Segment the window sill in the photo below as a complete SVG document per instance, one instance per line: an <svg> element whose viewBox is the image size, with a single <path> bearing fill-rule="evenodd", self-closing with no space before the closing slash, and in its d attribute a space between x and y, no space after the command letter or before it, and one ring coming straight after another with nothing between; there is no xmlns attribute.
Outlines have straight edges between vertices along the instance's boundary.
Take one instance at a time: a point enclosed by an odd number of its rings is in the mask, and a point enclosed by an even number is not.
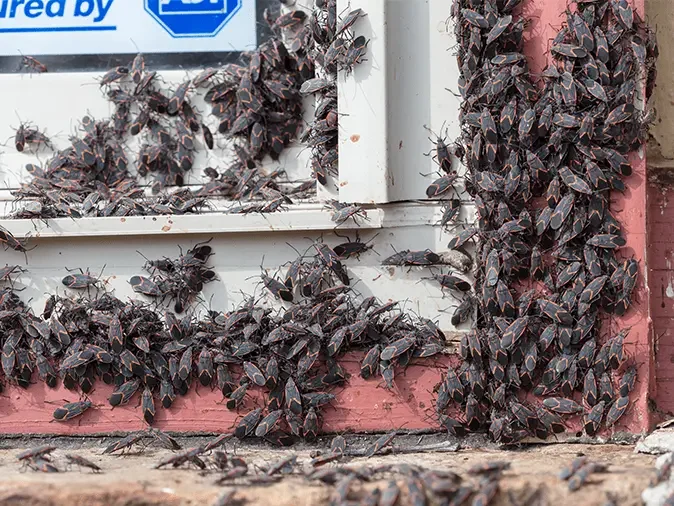
<svg viewBox="0 0 674 506"><path fill-rule="evenodd" d="M122 217L60 218L48 220L14 220L8 219L0 220L0 225L17 237L49 238L60 237L97 237L121 235L126 236L196 234L275 232L334 229L336 225L331 219L331 212L316 204L299 204L289 206L288 210L274 213L241 215L219 212L179 215L135 216ZM360 220L357 225L351 220L339 226L340 229L358 228L377 229L383 226L383 211L379 209L369 209L367 213L368 220Z"/></svg>
<svg viewBox="0 0 674 506"><path fill-rule="evenodd" d="M221 210L200 214L110 217L60 218L48 220L0 219L0 224L18 238L26 237L39 238L129 236L247 233L303 231L321 231L357 229L378 229L437 225L442 215L442 201L413 201L375 206L363 206L367 214L367 220L358 217L358 224L351 219L337 227L331 219L331 212L320 203L301 203L288 206L287 210L274 213L230 214ZM471 222L474 209L473 204L465 202L462 220Z"/></svg>

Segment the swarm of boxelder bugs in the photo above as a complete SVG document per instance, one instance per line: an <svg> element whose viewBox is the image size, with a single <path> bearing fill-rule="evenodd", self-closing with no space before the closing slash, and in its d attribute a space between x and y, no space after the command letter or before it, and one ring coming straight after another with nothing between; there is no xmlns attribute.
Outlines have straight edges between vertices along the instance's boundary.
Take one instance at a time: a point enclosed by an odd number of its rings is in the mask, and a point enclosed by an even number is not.
<svg viewBox="0 0 674 506"><path fill-rule="evenodd" d="M301 195L316 189L310 184L283 191L276 182L281 173L266 174L256 165L267 155L274 159L298 136L303 120L303 97L314 93L321 98L313 121L302 138L311 147L314 178L325 185L328 173L337 170L337 131L338 123L336 77L338 70L349 72L365 57L367 39L353 35L353 25L365 14L360 8L349 12L339 19L335 1L316 2L316 10L308 17L304 11L284 7L282 11L266 11L265 16L273 35L255 50L243 54L239 61L216 68L208 68L168 89L139 53L127 66L114 66L98 79L102 92L114 111L110 117L95 120L88 116L82 117L80 132L72 136L70 146L57 151L42 167L31 163L26 167L32 178L13 194L28 203L13 215L22 219L94 216L125 216L200 212L206 198L222 197L232 200L253 199L263 201L238 206L231 211L240 213L280 211L291 202L289 194ZM143 178L151 178L153 193L185 184L187 174L193 167L197 148L214 149L219 134L235 141L236 161L222 172L208 167L205 172L210 181L198 193L205 199L179 198L176 204L172 195L148 201L142 189ZM23 125L16 131L15 146L21 152L30 144L51 146L47 137L36 129ZM193 104L196 95L202 96L218 126L213 127ZM335 220L339 225L349 218L362 217L361 210L356 206L339 212ZM40 63L24 56L24 64L38 71L47 71ZM320 68L321 77L315 77L315 68ZM130 153L130 145L136 146L136 153Z"/></svg>
<svg viewBox="0 0 674 506"><path fill-rule="evenodd" d="M193 303L195 299L202 290L204 285L216 279L217 275L207 264L210 257L214 254L211 246L207 245L210 240L203 243L199 243L176 259L148 260L144 268L150 273L150 277L137 275L132 277L129 282L135 292L164 301L174 302L174 309L176 313L181 313Z"/></svg>
<svg viewBox="0 0 674 506"><path fill-rule="evenodd" d="M201 320L189 313L180 317L171 311L158 311L162 299L175 299L175 312L183 312L214 274L207 266L213 248L207 243L198 244L175 259L165 258L146 261L147 276L133 276L130 281L135 291L155 300L151 305L135 300L125 302L102 290L92 290L91 298L77 296L99 278L86 274L70 274L63 279L73 290L71 296L49 296L41 317L35 316L10 288L0 291L0 364L5 381L27 388L36 371L39 379L54 389L60 380L67 389L81 392L82 400L64 403L53 411L53 419L61 423L77 423L94 406L86 397L100 380L113 387L108 403L114 407L138 402L141 416L149 424L153 424L160 409L170 409L177 395L186 395L194 383L222 391L227 407L243 414L233 433L237 438L258 437L279 445L287 445L299 438L315 439L320 432L322 413L336 398L331 391L349 380L340 359L348 350L366 350L360 373L363 378L378 378L386 388L393 388L396 374L416 358L430 357L443 351L445 338L434 322L401 312L396 301L378 302L373 296L361 300L353 291L346 263L351 261L343 244L338 252L325 242L316 242L278 274L261 272L261 283L270 298L286 305L280 314L251 296L241 307L223 314L209 311ZM173 446L171 440L155 432L134 434L110 446L106 451L122 451L152 435L164 445ZM254 390L268 397L264 408L255 407L250 398ZM167 461L198 465L200 461L185 454L185 460ZM367 254L367 244L352 241L344 244L359 244L359 254ZM391 435L371 451L377 452L391 441Z"/></svg>
<svg viewBox="0 0 674 506"><path fill-rule="evenodd" d="M333 485L331 496L331 504L398 504L403 495L407 495L405 504L420 505L442 503L461 505L465 504L486 505L491 504L499 492L499 483L504 466L499 462L486 462L473 468L463 475L444 469L432 469L413 464L382 465L373 467L367 466L354 467L354 466L323 467L323 460L340 454L334 453L325 457L317 457L317 464L307 478ZM366 482L383 478L389 479L385 486L373 488L364 486Z"/></svg>
<svg viewBox="0 0 674 506"><path fill-rule="evenodd" d="M273 37L258 48L246 54L240 62L228 64L209 80L210 87L206 93L205 100L212 106L211 113L219 122L218 133L241 140L254 159L259 160L268 155L277 160L280 154L297 135L302 121L302 103L299 91L303 82L313 76L313 69L301 48L289 52L281 38Z"/></svg>
<svg viewBox="0 0 674 506"><path fill-rule="evenodd" d="M618 255L626 240L609 208L610 190L625 188L621 178L632 173L626 153L644 143L647 122L636 106L641 68L647 71L646 99L650 93L657 49L652 33L624 0L582 2L550 48L556 62L543 72L543 88L533 86L522 49L523 19L512 11L519 1L483 2L456 0L452 10L459 47L463 133L453 153L467 164L466 189L474 197L479 223L462 231L447 245L452 251L477 242L476 296L467 295L454 315L459 323L477 307L477 327L461 340L462 366L449 370L438 390L437 412L442 425L455 435L486 429L495 440L506 443L564 431L567 417L582 417L588 435L616 424L629 408L629 395L637 380L635 368L626 364L625 330L600 340L601 313L626 314L634 299L640 264ZM414 359L442 353L446 338L433 322L398 311L397 302L353 297L347 262L352 246L316 243L279 275L264 271L260 276L264 290L286 308L278 315L252 298L236 310L200 319L157 314L155 307L98 293L95 299L51 297L41 319L33 314L10 288L0 291L1 365L5 380L27 388L34 372L51 387L61 379L67 388L89 393L98 379L115 386L109 402L115 407L139 398L143 419L153 424L159 405L166 409L195 382L222 390L228 408L242 410L234 435L240 438L256 436L284 446L299 437L313 438L320 429L322 409L335 399L330 390L348 380L338 358L348 350L364 350L360 374L392 388L396 373ZM32 179L16 195L39 199L30 216L103 216L198 211L210 195L266 201L238 212L280 210L289 197L277 184L278 174L263 174L255 161L264 153L278 154L295 128L300 94L320 94L315 121L306 135L314 150L314 169L320 182L337 159L335 73L362 60L367 41L350 33L362 10L351 11L339 21L334 0L321 1L309 21L299 10L268 17L275 31L289 39L290 52L277 37L236 65L207 70L169 91L159 89L139 54L126 70L115 68L100 83L116 111L110 119L82 118L82 132L42 167L30 165ZM179 185L189 168L202 123L190 103L190 97L205 85L224 132L247 141L235 148L238 159L230 170L206 172L210 180L197 194L185 189L149 205L136 178L130 175L124 141L127 135L140 137L139 172L154 176L156 187ZM177 258L148 261L148 275L129 279L135 291L159 301L173 299L175 312L182 313L215 273L206 266L211 247L203 243ZM445 140L435 141L441 176L426 192L431 199L445 195L456 178L448 165ZM384 262L395 265L430 265L444 262L442 255L427 250L400 252ZM65 423L84 413L87 400L56 410ZM451 478L436 473L423 476L427 488L445 491ZM493 479L483 481L477 499L488 502L497 488ZM438 273L440 286L468 289L464 281ZM249 392L261 388L269 402L252 410ZM461 202L449 200L444 223L453 221ZM515 287L530 276L541 283L525 292ZM10 233L1 236L7 247L26 250ZM454 402L464 413L456 420L443 412ZM336 222L359 215L356 205L336 216ZM546 398L541 402L524 400L523 390ZM349 480L340 483L339 497L349 497ZM144 437L136 436L110 450L126 448ZM213 131L201 135L207 148L214 144ZM325 73L313 77L313 63Z"/></svg>
<svg viewBox="0 0 674 506"><path fill-rule="evenodd" d="M461 112L462 136L455 143L466 166L465 187L475 200L478 228L460 233L450 241L449 249L459 248L468 239L477 240L475 283L478 307L476 328L461 340L463 362L457 370L451 368L438 390L437 411L442 425L458 436L468 430L487 430L492 438L506 444L528 437L544 437L565 430L564 419L581 416L584 430L591 436L606 427L613 427L629 408L629 393L636 382L636 367L626 364L625 341L628 331L599 331L603 312L621 316L630 310L641 267L636 260L619 256L626 242L621 228L609 207L611 190L624 190L623 179L633 172L626 153L642 146L647 133L647 117L639 110L638 100L650 98L658 50L653 33L626 0L578 2L575 11L566 12L566 22L550 46L554 62L542 74L542 88L534 85L522 48L525 20L514 9L520 2L479 2L455 0L451 9L458 46L459 89L464 101ZM449 150L444 140L437 138L435 155L443 176L429 187L428 197L440 197L451 184ZM453 401L463 413L459 420L447 418L444 411ZM522 390L545 398L520 402ZM535 288L523 291L522 280L539 280ZM442 225L453 219L454 205L449 205ZM648 76L644 97L640 97L642 75ZM589 472L579 474L579 486Z"/></svg>
<svg viewBox="0 0 674 506"><path fill-rule="evenodd" d="M277 33L255 50L243 55L240 62L207 69L169 89L157 77L157 72L147 68L143 55L139 54L126 66L116 66L105 73L99 81L102 92L114 110L111 117L95 120L89 116L82 118L80 132L70 138L70 146L60 150L42 166L31 164L26 168L33 178L13 194L19 199L31 200L14 215L18 218L43 218L95 216L119 216L192 213L201 211L207 197L222 197L234 200L254 198L266 203L250 207L250 211L269 212L281 210L291 201L276 182L281 173L265 174L256 165L267 154L275 160L297 135L301 126L303 111L300 89L304 82L313 77L313 61L309 56L311 38L306 26L302 36L293 38L289 51L283 41L304 26L304 11L290 11L272 22ZM168 187L182 187L195 162L195 154L198 149L214 149L219 134L242 141L235 146L238 160L220 174L212 168L205 171L211 181L199 191L199 196L167 195L148 201L142 187L145 178L153 179L152 190L155 194ZM22 124L17 130L15 140L16 149L22 151L30 145L51 147L49 139L37 129ZM203 115L192 103L197 94L203 96L219 126L216 130L209 127ZM136 146L136 153L130 153L129 145Z"/></svg>
<svg viewBox="0 0 674 506"><path fill-rule="evenodd" d="M306 24L302 24L294 40L300 39L304 41L303 47L312 65L316 67L317 77L305 81L300 88L301 95L314 95L317 99L313 122L307 126L300 139L308 143L312 151L312 168L315 179L322 185L327 184L329 174L336 175L338 170L338 123L339 119L336 80L338 71L351 72L355 66L363 61L367 50L367 40L362 36L355 36L353 28L358 19L367 14L360 8L348 12L340 18L337 14L337 2L333 0L323 2L316 2L316 8Z"/></svg>

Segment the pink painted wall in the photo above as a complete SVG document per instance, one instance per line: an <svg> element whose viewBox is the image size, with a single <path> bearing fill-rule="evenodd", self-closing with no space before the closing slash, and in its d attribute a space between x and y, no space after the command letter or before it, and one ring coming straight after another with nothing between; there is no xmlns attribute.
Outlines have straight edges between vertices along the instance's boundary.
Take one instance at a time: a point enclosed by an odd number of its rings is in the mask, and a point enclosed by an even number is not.
<svg viewBox="0 0 674 506"><path fill-rule="evenodd" d="M351 377L347 388L337 389L334 406L324 410L323 431L344 432L382 431L401 428L414 429L437 427L437 419L434 415L434 389L451 360L445 357L409 367L405 373L397 376L394 390L386 390L379 378L366 381L359 376L361 355L350 355L342 364ZM61 387L50 389L40 382L25 390L18 387L9 387L0 398L0 433L48 433L68 435L102 433L143 429L147 426L142 417L139 394L135 395L127 405L113 408L107 403L112 388L99 381L89 398L95 405L82 416L67 422L52 421L53 410L65 403L79 400L77 394ZM190 431L229 432L243 415L255 408L263 406L266 400L261 389L252 388L238 412L227 410L220 390L199 386L184 397L179 397L169 410L158 407L154 427L169 431Z"/></svg>
<svg viewBox="0 0 674 506"><path fill-rule="evenodd" d="M630 158L634 174L625 180L626 192L622 195L615 191L612 196L611 211L622 224L627 244L620 250L625 258L632 257L638 260L641 270L639 282L635 290L633 304L625 317L604 322L604 332L614 335L616 331L625 327L632 327L625 344L627 353L639 363L637 383L635 389L631 394L632 406L621 421L624 430L635 433L646 431L651 427L651 414L648 405L648 399L654 395L650 390L655 388L655 370L652 349L652 324L649 308L649 287L646 282L647 277L646 262L647 245L646 240L647 203L646 160L634 153ZM551 59L549 49L551 42L565 18L564 12L569 6L568 0L529 0L524 3L524 11L531 21L528 31L526 52L530 59L530 67L533 72L541 72ZM632 0L631 3L639 13L644 13L644 0Z"/></svg>
<svg viewBox="0 0 674 506"><path fill-rule="evenodd" d="M633 301L630 311L611 326L611 331L627 327L631 328L629 335L625 342L626 353L635 359L638 366L638 375L635 388L630 396L632 404L622 423L630 432L637 433L650 430L653 422L653 414L648 403L655 393L655 358L653 352L653 323L650 304L651 287L648 277L648 244L647 240L648 204L647 165L644 150L640 153L632 153L630 160L634 173L625 180L626 190L623 194L616 192L612 197L611 210L622 226L627 243L621 251L625 258L631 257L639 261L640 271L639 281L633 293ZM632 4L638 13L645 17L645 0L632 0Z"/></svg>

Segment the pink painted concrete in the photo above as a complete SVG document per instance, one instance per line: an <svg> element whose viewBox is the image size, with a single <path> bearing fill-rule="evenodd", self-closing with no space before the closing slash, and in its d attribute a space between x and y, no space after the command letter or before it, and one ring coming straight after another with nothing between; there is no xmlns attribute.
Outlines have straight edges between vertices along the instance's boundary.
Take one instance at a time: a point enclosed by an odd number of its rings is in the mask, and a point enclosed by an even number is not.
<svg viewBox="0 0 674 506"><path fill-rule="evenodd" d="M344 367L351 376L347 387L333 390L337 397L333 407L326 409L322 427L325 432L343 432L384 431L398 428L415 429L437 427L437 419L433 417L434 390L450 362L449 356L410 366L405 373L396 377L396 389L387 391L378 379L364 380L358 376L360 355L351 355L344 358ZM139 405L139 393L125 406L113 408L106 402L113 389L99 382L89 398L96 406L77 419L66 422L52 422L52 413L59 405L78 400L78 395L63 388L49 389L40 381L26 390L11 386L0 396L0 433L10 434L49 433L67 435L100 433L137 430L146 427ZM174 431L228 432L235 426L239 419L249 411L264 404L262 390L254 390L246 399L239 412L227 410L220 390L201 387L191 389L187 396L177 398L171 409L158 408L154 426L163 430Z"/></svg>
<svg viewBox="0 0 674 506"><path fill-rule="evenodd" d="M460 362L456 355L430 359L411 365L404 373L397 376L395 390L386 390L379 379L363 380L358 374L360 361L363 355L354 353L344 357L343 367L351 376L347 387L332 390L336 397L332 406L324 410L320 428L325 433L376 432L393 430L438 429L434 405L436 395L434 391L449 366L456 367ZM136 394L127 405L113 408L106 402L113 388L99 383L89 398L95 405L79 418L66 422L57 422L52 419L52 411L64 403L78 400L78 395L63 388L49 389L40 381L26 390L13 386L9 387L0 398L0 434L34 434L85 435L132 431L147 428L140 409L140 393ZM265 401L262 389L252 389L238 412L226 409L223 397L217 389L198 387L192 389L186 397L178 397L169 411L159 406L153 427L166 431L224 433L231 432L243 415L255 408L263 406ZM580 417L570 417L565 420L570 434L579 433ZM613 430L618 431L635 431L625 416ZM450 406L446 414L462 419L462 415ZM540 400L532 396L531 401L535 406Z"/></svg>
<svg viewBox="0 0 674 506"><path fill-rule="evenodd" d="M646 159L633 153L630 158L634 173L625 180L626 190L623 194L616 192L612 199L611 209L623 228L623 233L627 243L620 251L624 258L632 257L638 261L640 266L640 275L638 284L634 291L632 305L628 313L609 327L612 332L629 326L630 331L625 343L626 353L638 363L638 374L636 386L630 397L632 404L623 421L630 431L635 433L648 431L652 424L652 413L649 407L649 399L655 395L655 369L653 352L653 324L650 312L650 294L647 267L647 198ZM643 12L643 0L635 2L637 10Z"/></svg>
<svg viewBox="0 0 674 506"><path fill-rule="evenodd" d="M632 327L625 344L628 355L632 356L640 367L635 391L631 393L632 406L621 421L628 430L635 433L646 431L651 427L651 415L648 405L648 398L654 394L654 358L652 352L652 323L649 312L649 291L646 282L646 232L647 208L646 159L633 154L630 158L633 169L633 175L625 180L627 191L622 195L617 192L612 197L611 211L622 224L627 244L620 252L626 257L632 257L638 260L641 268L641 277L635 292L635 299L629 312L622 318L612 321L606 321L604 325L604 337L623 327ZM549 52L550 42L555 36L565 18L564 11L574 6L566 0L530 0L524 3L523 10L531 22L527 30L527 41L525 51L530 59L530 67L533 73L540 73L552 59ZM632 6L643 15L644 11L644 0L632 0Z"/></svg>
<svg viewBox="0 0 674 506"><path fill-rule="evenodd" d="M566 0L530 0L523 2L522 13L529 19L525 34L526 39L525 46L525 52L529 59L530 71L539 75L552 60L549 53L550 41L554 38L564 22L564 12L568 7Z"/></svg>

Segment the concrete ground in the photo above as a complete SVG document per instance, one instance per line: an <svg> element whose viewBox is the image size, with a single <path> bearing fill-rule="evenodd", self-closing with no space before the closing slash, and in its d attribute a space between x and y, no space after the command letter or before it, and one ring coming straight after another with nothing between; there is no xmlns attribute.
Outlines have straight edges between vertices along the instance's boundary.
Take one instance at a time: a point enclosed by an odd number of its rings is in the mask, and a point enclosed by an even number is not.
<svg viewBox="0 0 674 506"><path fill-rule="evenodd" d="M102 450L115 438L60 438L47 441L59 447L52 455L52 462L64 472L47 474L23 468L15 456L24 449L44 444L47 440L7 439L0 441L0 505L44 506L62 504L71 506L120 505L130 506L151 505L212 505L226 490L236 489L233 504L296 506L328 504L335 487L306 479L303 473L310 468L312 449L306 446L285 450L273 449L265 446L229 443L223 448L230 458L236 456L247 460L250 475L261 474L259 469L293 453L297 454L298 464L292 474L284 476L279 482L267 485L251 485L248 478L239 478L226 487L215 483L222 474L218 471L203 472L193 468L179 469L153 469L155 464L173 452L151 446L123 455L101 455ZM560 444L527 446L520 449L504 451L492 447L459 449L455 451L411 453L417 447L438 442L437 436L407 436L405 440L394 441L395 453L370 458L356 457L326 466L374 467L384 464L414 464L437 470L450 470L462 475L465 483L477 483L477 479L465 473L471 466L497 460L510 462L512 467L504 472L498 494L491 504L513 506L575 504L587 506L607 504L609 496L620 506L642 504L640 496L654 475L655 456L635 453L632 445L610 445ZM592 461L609 465L606 473L596 474L578 492L570 492L566 483L558 478L559 471L579 455L586 455ZM403 475L378 474L372 481L353 484L349 500L359 500L376 487L384 490L391 479L400 483L402 492L397 504L408 504ZM66 471L65 452L89 458L104 470L99 474L73 468ZM376 438L349 439L349 448L364 447ZM182 437L180 441L184 448L200 445L204 439Z"/></svg>

